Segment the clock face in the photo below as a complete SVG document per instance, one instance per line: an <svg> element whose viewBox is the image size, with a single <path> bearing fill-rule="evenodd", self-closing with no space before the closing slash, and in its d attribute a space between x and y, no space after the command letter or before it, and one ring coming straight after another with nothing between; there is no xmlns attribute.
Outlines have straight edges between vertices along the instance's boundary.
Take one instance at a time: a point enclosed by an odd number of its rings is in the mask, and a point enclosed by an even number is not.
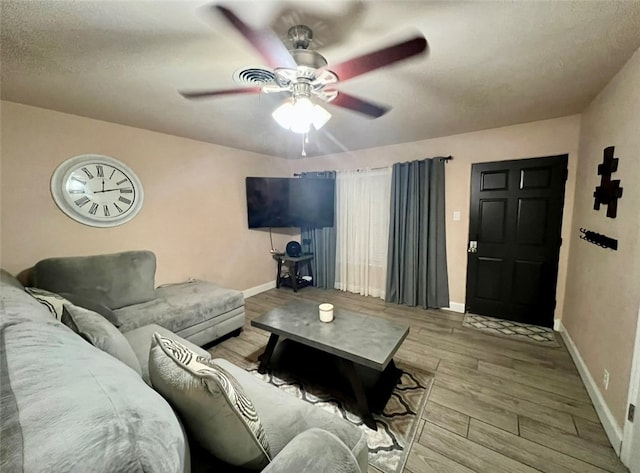
<svg viewBox="0 0 640 473"><path fill-rule="evenodd" d="M102 227L113 226L122 224L134 217L141 208L143 196L141 183L132 170L122 163L110 157L97 155L82 155L68 160L61 164L53 174L51 182L51 190L55 201L62 211L77 221L88 225Z"/></svg>

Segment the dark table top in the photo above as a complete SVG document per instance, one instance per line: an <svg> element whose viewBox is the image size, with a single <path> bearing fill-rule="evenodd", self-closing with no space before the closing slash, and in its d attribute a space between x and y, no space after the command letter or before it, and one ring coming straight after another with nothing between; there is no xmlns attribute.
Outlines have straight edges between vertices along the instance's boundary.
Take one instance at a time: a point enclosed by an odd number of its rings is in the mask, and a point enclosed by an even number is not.
<svg viewBox="0 0 640 473"><path fill-rule="evenodd" d="M385 369L409 332L408 326L391 322L375 316L346 311L334 306L334 322L326 323L319 321L319 303L303 300L292 302L274 309L250 322L253 326L317 349L381 371Z"/></svg>

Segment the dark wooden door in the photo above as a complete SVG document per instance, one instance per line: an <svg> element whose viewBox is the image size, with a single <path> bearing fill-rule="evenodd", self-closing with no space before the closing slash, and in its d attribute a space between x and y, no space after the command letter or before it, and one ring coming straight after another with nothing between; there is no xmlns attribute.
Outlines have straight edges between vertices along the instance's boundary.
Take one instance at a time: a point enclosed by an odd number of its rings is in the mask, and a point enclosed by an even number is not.
<svg viewBox="0 0 640 473"><path fill-rule="evenodd" d="M477 164L472 165L472 171L466 302L466 310L472 313L549 327L553 327L559 252L561 242L561 228L567 167L567 155Z"/></svg>

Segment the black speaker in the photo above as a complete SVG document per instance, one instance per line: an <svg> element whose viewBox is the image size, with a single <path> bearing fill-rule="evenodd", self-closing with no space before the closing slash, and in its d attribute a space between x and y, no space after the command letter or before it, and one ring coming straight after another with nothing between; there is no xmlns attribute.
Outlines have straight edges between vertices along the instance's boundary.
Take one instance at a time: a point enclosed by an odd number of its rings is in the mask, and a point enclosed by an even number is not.
<svg viewBox="0 0 640 473"><path fill-rule="evenodd" d="M291 257L299 257L301 254L301 244L295 241L291 241L287 243L286 248L286 254Z"/></svg>

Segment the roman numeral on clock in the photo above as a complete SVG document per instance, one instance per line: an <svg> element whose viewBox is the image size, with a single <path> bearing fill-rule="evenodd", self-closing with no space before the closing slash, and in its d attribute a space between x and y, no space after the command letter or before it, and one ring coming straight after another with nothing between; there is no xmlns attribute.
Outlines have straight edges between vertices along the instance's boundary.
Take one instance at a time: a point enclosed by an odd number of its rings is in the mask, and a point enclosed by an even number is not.
<svg viewBox="0 0 640 473"><path fill-rule="evenodd" d="M126 178L121 180L117 182L116 181L116 185L120 186L122 184L126 182L127 182L128 178L127 180Z"/></svg>
<svg viewBox="0 0 640 473"><path fill-rule="evenodd" d="M94 202L91 207L89 211L90 214L95 215L99 206L98 204Z"/></svg>
<svg viewBox="0 0 640 473"><path fill-rule="evenodd" d="M119 201L124 203L128 205L129 203L130 205L132 201L131 200L121 196L118 199Z"/></svg>
<svg viewBox="0 0 640 473"><path fill-rule="evenodd" d="M133 193L133 189L131 188L122 188L121 190L120 188L120 193Z"/></svg>
<svg viewBox="0 0 640 473"><path fill-rule="evenodd" d="M89 179L92 179L94 177L92 173L85 167L84 166L81 170L86 174Z"/></svg>
<svg viewBox="0 0 640 473"><path fill-rule="evenodd" d="M109 209L107 205L103 205L103 212L105 217L109 217L110 215Z"/></svg>
<svg viewBox="0 0 640 473"><path fill-rule="evenodd" d="M97 177L101 177L100 178L104 177L104 173L103 166L101 165L96 165L96 167Z"/></svg>
<svg viewBox="0 0 640 473"><path fill-rule="evenodd" d="M117 204L118 203L115 203L113 204L115 208L116 208L119 213L123 213L123 209L120 208Z"/></svg>
<svg viewBox="0 0 640 473"><path fill-rule="evenodd" d="M83 196L83 197L79 199L74 201L77 206L81 207L87 204L90 200L87 196Z"/></svg>

